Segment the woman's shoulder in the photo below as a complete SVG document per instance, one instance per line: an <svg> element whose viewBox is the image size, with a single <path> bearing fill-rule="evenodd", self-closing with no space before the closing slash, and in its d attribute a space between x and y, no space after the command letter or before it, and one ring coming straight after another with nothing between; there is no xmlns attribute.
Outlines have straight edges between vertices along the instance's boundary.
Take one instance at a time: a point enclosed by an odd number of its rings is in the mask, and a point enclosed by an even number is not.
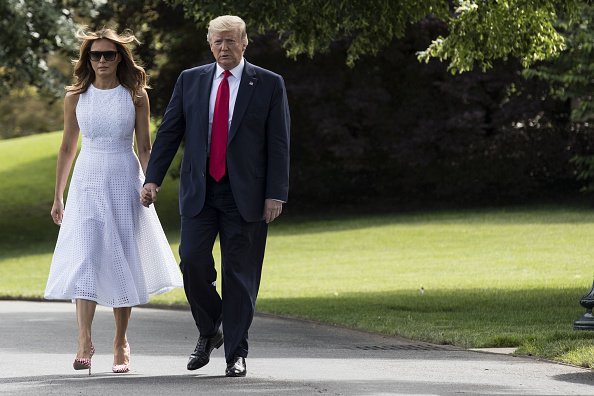
<svg viewBox="0 0 594 396"><path fill-rule="evenodd" d="M147 91L145 88L140 88L136 95L135 96L134 101L133 101L136 107L140 107L147 106L149 103L149 99Z"/></svg>
<svg viewBox="0 0 594 396"><path fill-rule="evenodd" d="M80 97L80 92L71 91L67 91L64 98L64 105L67 106L76 106Z"/></svg>

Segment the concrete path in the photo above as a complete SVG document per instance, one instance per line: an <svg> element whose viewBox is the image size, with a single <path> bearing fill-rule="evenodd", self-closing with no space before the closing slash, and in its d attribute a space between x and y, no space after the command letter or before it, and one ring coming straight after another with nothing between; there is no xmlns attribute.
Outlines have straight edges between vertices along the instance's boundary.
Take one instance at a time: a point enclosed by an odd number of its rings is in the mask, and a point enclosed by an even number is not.
<svg viewBox="0 0 594 396"><path fill-rule="evenodd" d="M250 355L247 360L248 376L244 378L224 378L225 362L221 348L213 353L210 363L202 369L191 372L186 370L187 355L193 350L197 336L189 311L181 311L140 308L133 310L129 334L132 353L132 371L127 374L112 374L110 370L112 361L113 315L109 309L98 308L94 323L93 338L97 353L93 359L93 374L90 378L84 371L73 371L72 366L76 345L76 321L73 304L8 301L0 301L0 394L37 395L53 394L130 395L227 394L288 395L328 394L333 395L451 395L455 394L508 395L594 395L594 372L586 369L505 355L461 350L304 322L259 315L255 319L250 335Z"/></svg>

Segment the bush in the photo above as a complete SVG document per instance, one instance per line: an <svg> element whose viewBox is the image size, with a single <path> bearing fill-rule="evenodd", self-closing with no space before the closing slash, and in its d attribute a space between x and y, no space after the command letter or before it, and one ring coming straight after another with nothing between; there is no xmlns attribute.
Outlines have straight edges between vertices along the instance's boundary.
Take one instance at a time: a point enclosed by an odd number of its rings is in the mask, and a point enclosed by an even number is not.
<svg viewBox="0 0 594 396"><path fill-rule="evenodd" d="M58 130L63 128L63 111L62 100L57 100L53 98L42 97L38 92L36 88L28 87L24 89L13 90L7 96L0 98L0 138L8 138Z"/></svg>

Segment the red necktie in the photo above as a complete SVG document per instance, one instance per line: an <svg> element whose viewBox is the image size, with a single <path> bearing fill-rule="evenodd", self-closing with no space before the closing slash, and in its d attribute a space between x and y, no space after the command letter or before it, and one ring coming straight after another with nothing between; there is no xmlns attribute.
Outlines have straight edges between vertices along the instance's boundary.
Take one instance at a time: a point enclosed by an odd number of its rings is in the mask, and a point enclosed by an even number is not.
<svg viewBox="0 0 594 396"><path fill-rule="evenodd" d="M209 172L215 181L220 181L226 173L226 151L228 135L229 102L230 94L228 78L232 73L225 69L223 79L218 88L214 109L212 124L209 166Z"/></svg>

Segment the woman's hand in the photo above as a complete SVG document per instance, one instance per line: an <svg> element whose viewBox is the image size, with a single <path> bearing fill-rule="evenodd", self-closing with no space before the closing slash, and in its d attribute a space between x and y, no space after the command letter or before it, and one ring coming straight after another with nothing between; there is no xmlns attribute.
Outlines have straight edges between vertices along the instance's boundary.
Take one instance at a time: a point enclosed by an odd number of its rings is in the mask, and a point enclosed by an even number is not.
<svg viewBox="0 0 594 396"><path fill-rule="evenodd" d="M51 215L52 219L56 225L61 225L64 213L64 207L63 200L54 200L54 202L51 211Z"/></svg>
<svg viewBox="0 0 594 396"><path fill-rule="evenodd" d="M157 194L159 191L159 187L154 183L146 183L141 191L140 196L140 200L142 205L148 208L152 204L157 201Z"/></svg>

